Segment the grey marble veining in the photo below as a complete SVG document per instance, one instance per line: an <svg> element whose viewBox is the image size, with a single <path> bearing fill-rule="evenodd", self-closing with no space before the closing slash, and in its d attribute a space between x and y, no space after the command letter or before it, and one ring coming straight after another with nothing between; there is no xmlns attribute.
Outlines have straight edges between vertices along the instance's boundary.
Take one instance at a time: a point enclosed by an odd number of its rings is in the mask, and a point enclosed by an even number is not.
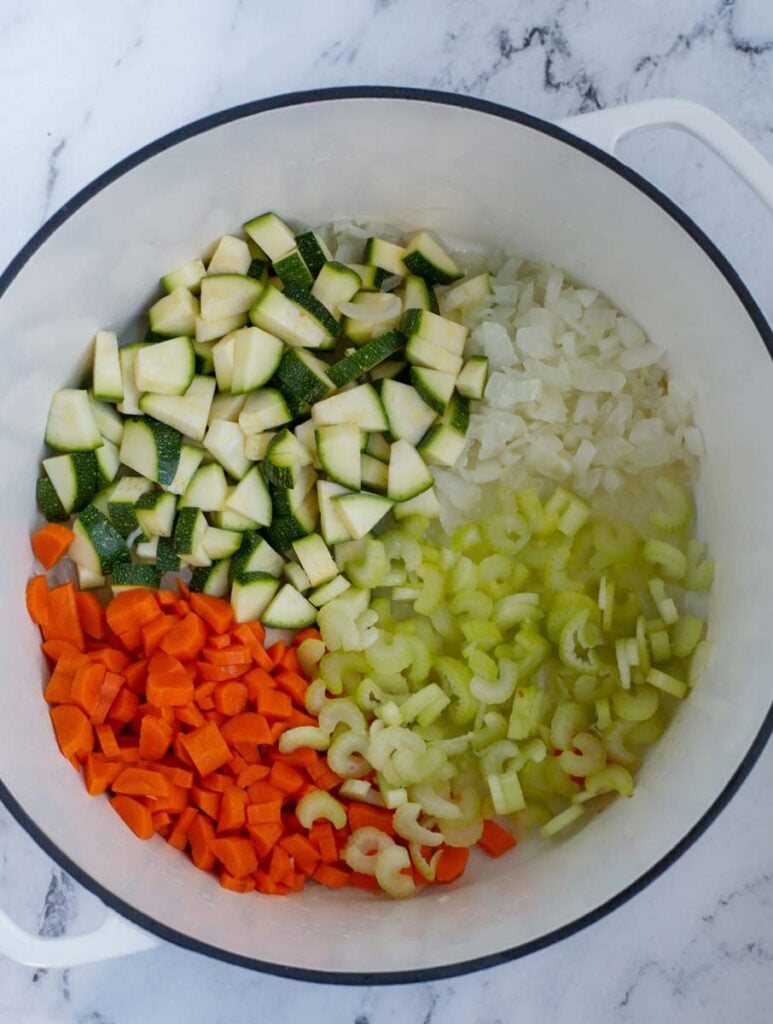
<svg viewBox="0 0 773 1024"><path fill-rule="evenodd" d="M471 93L552 119L649 97L675 95L703 102L727 118L767 155L773 158L773 5L766 0L660 0L637 4L608 0L351 0L284 3L126 0L123 4L8 0L0 9L0 87L3 97L4 176L0 262L5 264L44 219L106 167L156 137L206 113L262 96L318 86L370 83L402 84ZM0 1024L123 1024L182 1019L210 1024L294 1023L311 1015L322 1024L509 1024L519 1022L761 1024L773 1017L773 847L770 824L773 752L768 750L727 810L696 845L653 886L591 929L517 963L457 980L391 989L344 989L287 982L232 968L169 946L130 959L66 971L37 971L0 960ZM657 132L625 141L620 155L679 201L729 256L765 310L773 316L771 217L744 186L698 143L671 132ZM29 930L52 936L86 930L100 919L100 904L48 860L5 811L0 811L0 905Z"/></svg>

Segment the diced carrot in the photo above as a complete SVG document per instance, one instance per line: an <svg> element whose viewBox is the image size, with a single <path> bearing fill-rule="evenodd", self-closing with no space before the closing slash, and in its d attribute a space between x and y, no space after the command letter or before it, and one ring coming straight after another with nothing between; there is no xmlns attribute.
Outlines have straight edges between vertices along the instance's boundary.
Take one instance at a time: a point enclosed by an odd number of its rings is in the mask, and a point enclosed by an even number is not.
<svg viewBox="0 0 773 1024"><path fill-rule="evenodd" d="M206 814L198 814L190 826L188 832L188 839L191 851L191 858L195 866L202 870L211 870L215 863L215 857L209 845L215 836L214 826Z"/></svg>
<svg viewBox="0 0 773 1024"><path fill-rule="evenodd" d="M87 717L81 709L72 704L62 704L51 708L50 715L59 747L64 756L68 758L75 757L82 761L93 750L94 742L93 728Z"/></svg>
<svg viewBox="0 0 773 1024"><path fill-rule="evenodd" d="M216 686L213 697L215 707L223 714L230 717L235 716L243 712L248 707L249 694L247 686L240 682L231 681L225 683L221 683Z"/></svg>
<svg viewBox="0 0 773 1024"><path fill-rule="evenodd" d="M254 877L256 888L259 892L269 895L285 895L292 890L287 886L276 883L270 876L268 872L262 870L255 872Z"/></svg>
<svg viewBox="0 0 773 1024"><path fill-rule="evenodd" d="M202 652L202 657L211 664L219 666L251 665L253 660L250 650L246 646L236 645L232 645L225 649L204 648Z"/></svg>
<svg viewBox="0 0 773 1024"><path fill-rule="evenodd" d="M491 857L498 857L516 845L516 840L511 834L492 820L485 820L483 827L483 833L477 844Z"/></svg>
<svg viewBox="0 0 773 1024"><path fill-rule="evenodd" d="M238 774L236 782L240 788L246 789L253 783L265 779L269 773L270 768L261 764L249 765Z"/></svg>
<svg viewBox="0 0 773 1024"><path fill-rule="evenodd" d="M314 785L319 789L327 791L335 788L340 785L343 779L327 767L323 772L314 779Z"/></svg>
<svg viewBox="0 0 773 1024"><path fill-rule="evenodd" d="M358 872L352 871L348 877L349 884L356 888L370 891L379 889L378 882L374 876Z"/></svg>
<svg viewBox="0 0 773 1024"><path fill-rule="evenodd" d="M223 792L217 824L217 833L224 832L242 828L245 824L247 797L246 793L235 785L231 785Z"/></svg>
<svg viewBox="0 0 773 1024"><path fill-rule="evenodd" d="M214 772L201 778L201 785L205 788L222 794L227 789L233 785L232 780L226 775L219 772Z"/></svg>
<svg viewBox="0 0 773 1024"><path fill-rule="evenodd" d="M71 581L48 591L46 621L41 626L45 640L64 640L80 651L85 650L85 641L78 613L75 587Z"/></svg>
<svg viewBox="0 0 773 1024"><path fill-rule="evenodd" d="M139 650L142 646L142 638L141 627L126 630L118 634L118 638L127 651L134 652Z"/></svg>
<svg viewBox="0 0 773 1024"><path fill-rule="evenodd" d="M271 691L277 688L274 678L264 668L256 667L247 672L242 681L247 685L251 700L257 705L259 694L263 689Z"/></svg>
<svg viewBox="0 0 773 1024"><path fill-rule="evenodd" d="M267 653L275 666L279 664L287 649L288 645L284 640L279 640L267 649Z"/></svg>
<svg viewBox="0 0 773 1024"><path fill-rule="evenodd" d="M158 673L150 671L147 677L146 684L146 697L149 703L162 707L173 707L192 703L194 694L194 687L193 680L186 674L182 672Z"/></svg>
<svg viewBox="0 0 773 1024"><path fill-rule="evenodd" d="M108 606L106 614L108 624L113 632L119 635L134 630L138 631L147 623L160 616L162 612L152 592L141 588L136 588L122 592L115 596Z"/></svg>
<svg viewBox="0 0 773 1024"><path fill-rule="evenodd" d="M109 710L107 719L111 724L124 725L132 720L139 705L139 698L124 686L120 690Z"/></svg>
<svg viewBox="0 0 773 1024"><path fill-rule="evenodd" d="M250 652L254 661L261 667L267 670L273 667L273 663L263 647L261 639L255 633L249 624L241 624L232 631L232 635L242 643Z"/></svg>
<svg viewBox="0 0 773 1024"><path fill-rule="evenodd" d="M112 784L113 792L142 797L147 797L156 799L168 796L170 791L170 785L163 775L151 770L130 766L123 769L121 773L116 777Z"/></svg>
<svg viewBox="0 0 773 1024"><path fill-rule="evenodd" d="M119 773L123 770L123 765L108 761L102 754L89 753L85 759L84 768L84 780L87 791L92 796L104 793L110 786Z"/></svg>
<svg viewBox="0 0 773 1024"><path fill-rule="evenodd" d="M204 594L196 593L190 593L190 602L192 610L203 619L212 631L217 634L225 634L233 621L233 609L230 602Z"/></svg>
<svg viewBox="0 0 773 1024"><path fill-rule="evenodd" d="M58 640L41 642L40 648L46 656L56 663L65 653L73 654L77 654L82 657L81 652L79 652L67 642Z"/></svg>
<svg viewBox="0 0 773 1024"><path fill-rule="evenodd" d="M190 789L194 783L194 777L193 773L187 769L171 764L159 762L154 762L153 765L154 770L160 773L172 784L178 787Z"/></svg>
<svg viewBox="0 0 773 1024"><path fill-rule="evenodd" d="M152 821L154 832L164 837L168 835L172 825L172 816L167 812L151 812L152 816Z"/></svg>
<svg viewBox="0 0 773 1024"><path fill-rule="evenodd" d="M313 823L309 831L309 841L315 846L319 853L322 861L329 863L334 862L338 860L338 850L331 824L326 821L318 820Z"/></svg>
<svg viewBox="0 0 773 1024"><path fill-rule="evenodd" d="M94 712L99 701L103 682L106 674L105 668L102 664L85 661L77 670L73 679L71 690L73 703L77 705L86 715L91 716Z"/></svg>
<svg viewBox="0 0 773 1024"><path fill-rule="evenodd" d="M293 644L297 647L305 640L310 639L321 640L321 634L317 629L311 628L306 628L296 632L293 638Z"/></svg>
<svg viewBox="0 0 773 1024"><path fill-rule="evenodd" d="M74 538L74 533L67 527L58 523L48 523L36 531L32 536L31 541L33 553L46 570L51 569L63 557Z"/></svg>
<svg viewBox="0 0 773 1024"><path fill-rule="evenodd" d="M140 759L138 746L132 744L130 745L121 745L119 748L119 758L122 762L129 763L138 763Z"/></svg>
<svg viewBox="0 0 773 1024"><path fill-rule="evenodd" d="M285 720L291 716L293 710L291 700L288 695L277 690L261 689L258 693L257 707L259 713L267 719L274 720L280 719Z"/></svg>
<svg viewBox="0 0 773 1024"><path fill-rule="evenodd" d="M280 846L292 856L297 869L307 875L311 875L320 860L320 855L316 848L304 835L294 834L283 837L279 842Z"/></svg>
<svg viewBox="0 0 773 1024"><path fill-rule="evenodd" d="M304 778L296 769L282 762L275 762L272 767L269 776L269 783L285 793L292 794L297 792L304 784Z"/></svg>
<svg viewBox="0 0 773 1024"><path fill-rule="evenodd" d="M198 815L196 808L188 806L179 815L167 839L168 844L174 848L180 850L185 850L188 843L188 834L191 826Z"/></svg>
<svg viewBox="0 0 773 1024"><path fill-rule="evenodd" d="M196 664L196 673L198 678L202 683L207 682L223 682L244 676L247 671L248 673L249 666L244 664L225 666L214 665L207 662L198 661Z"/></svg>
<svg viewBox="0 0 773 1024"><path fill-rule="evenodd" d="M256 781L249 786L247 790L248 796L252 803L272 802L276 801L283 802L286 796L284 792L266 781Z"/></svg>
<svg viewBox="0 0 773 1024"><path fill-rule="evenodd" d="M207 775L216 770L228 761L230 754L227 744L220 730L214 722L207 723L182 737L182 743L200 775Z"/></svg>
<svg viewBox="0 0 773 1024"><path fill-rule="evenodd" d="M78 591L75 596L80 620L84 633L95 640L103 640L106 633L106 624L104 611L98 599L93 593L86 591Z"/></svg>
<svg viewBox="0 0 773 1024"><path fill-rule="evenodd" d="M350 873L341 869L328 864L319 864L312 874L313 879L320 884L333 888L341 888L346 887L349 883Z"/></svg>
<svg viewBox="0 0 773 1024"><path fill-rule="evenodd" d="M302 707L304 706L304 699L308 684L304 678L296 672L283 670L273 674L278 687L286 693L298 704Z"/></svg>
<svg viewBox="0 0 773 1024"><path fill-rule="evenodd" d="M280 840L279 844L275 845L271 853L269 868L269 874L274 882L284 885L289 885L293 880L294 871L290 856L282 846L284 840Z"/></svg>
<svg viewBox="0 0 773 1024"><path fill-rule="evenodd" d="M141 630L144 653L146 657L150 657L154 653L165 636L177 625L180 620L176 616L163 614L144 625Z"/></svg>
<svg viewBox="0 0 773 1024"><path fill-rule="evenodd" d="M264 645L265 641L266 633L265 627L258 620L253 620L244 624L254 635L261 645Z"/></svg>
<svg viewBox="0 0 773 1024"><path fill-rule="evenodd" d="M252 803L246 807L246 820L251 824L277 824L281 823L281 800Z"/></svg>
<svg viewBox="0 0 773 1024"><path fill-rule="evenodd" d="M212 649L221 650L231 646L231 638L229 634L225 633L223 634L219 634L211 635L208 639L208 644Z"/></svg>
<svg viewBox="0 0 773 1024"><path fill-rule="evenodd" d="M100 724L95 727L95 734L101 750L106 758L118 758L120 754L120 749L116 740L115 735L111 726L107 724Z"/></svg>
<svg viewBox="0 0 773 1024"><path fill-rule="evenodd" d="M194 689L194 701L201 710L211 710L214 706L214 701L213 696L216 683L213 682L199 683Z"/></svg>
<svg viewBox="0 0 773 1024"><path fill-rule="evenodd" d="M279 663L281 669L291 673L298 673L300 670L299 662L294 647L288 647L281 659ZM305 680L302 680L304 688L308 685Z"/></svg>
<svg viewBox="0 0 773 1024"><path fill-rule="evenodd" d="M469 849L465 847L445 847L442 852L437 867L435 881L444 884L450 883L461 877L466 867L469 857Z"/></svg>
<svg viewBox="0 0 773 1024"><path fill-rule="evenodd" d="M247 824L247 831L261 859L265 858L284 833L280 824L266 823L264 824Z"/></svg>
<svg viewBox="0 0 773 1024"><path fill-rule="evenodd" d="M170 591L160 590L155 592L154 597L162 610L173 606L178 600L177 595Z"/></svg>
<svg viewBox="0 0 773 1024"><path fill-rule="evenodd" d="M225 721L222 727L222 735L229 744L253 744L258 745L272 742L267 719L262 715L254 712L244 712Z"/></svg>
<svg viewBox="0 0 773 1024"><path fill-rule="evenodd" d="M48 590L47 581L45 575L41 575L30 578L26 587L26 604L29 615L33 622L41 628L45 626L48 615Z"/></svg>
<svg viewBox="0 0 773 1024"><path fill-rule="evenodd" d="M107 670L116 673L123 674L128 666L131 664L131 660L126 653L115 648L101 646L99 650L88 653L89 660L104 665Z"/></svg>
<svg viewBox="0 0 773 1024"><path fill-rule="evenodd" d="M104 674L98 699L91 716L92 724L97 725L104 722L114 702L124 683L124 676L116 672L108 671Z"/></svg>
<svg viewBox="0 0 773 1024"><path fill-rule="evenodd" d="M285 728L294 728L302 726L317 726L317 719L302 712L294 708L289 718L283 722Z"/></svg>
<svg viewBox="0 0 773 1024"><path fill-rule="evenodd" d="M353 831L363 827L374 827L391 836L395 835L393 824L393 811L359 802L352 802L348 808L348 817L350 826Z"/></svg>
<svg viewBox="0 0 773 1024"><path fill-rule="evenodd" d="M175 814L181 813L189 804L189 790L185 788L173 785L167 781L163 775L157 773L167 784L168 788L168 792L164 795L157 797L153 804L153 809L159 811L163 810Z"/></svg>
<svg viewBox="0 0 773 1024"><path fill-rule="evenodd" d="M130 796L121 794L110 798L110 804L137 837L141 839L150 839L154 833L151 811L138 800Z"/></svg>
<svg viewBox="0 0 773 1024"><path fill-rule="evenodd" d="M286 764L296 767L301 767L307 770L323 770L321 767L324 763L317 752L310 748L300 748L292 752L284 754L276 750L270 751L270 757L272 762L281 760Z"/></svg>
<svg viewBox="0 0 773 1024"><path fill-rule="evenodd" d="M191 607L189 601L185 599L179 599L172 607L172 611L181 618L187 616L191 611Z"/></svg>
<svg viewBox="0 0 773 1024"><path fill-rule="evenodd" d="M146 659L141 659L127 666L123 671L125 677L127 689L139 696L144 696L148 670L148 663Z"/></svg>
<svg viewBox="0 0 773 1024"><path fill-rule="evenodd" d="M198 727L204 724L206 720L198 707L193 704L178 706L175 709L175 716L178 721L183 724L194 727Z"/></svg>
<svg viewBox="0 0 773 1024"><path fill-rule="evenodd" d="M176 623L173 627L161 640L159 646L161 650L181 660L195 660L204 647L207 637L206 628L203 621L198 615L190 613Z"/></svg>
<svg viewBox="0 0 773 1024"><path fill-rule="evenodd" d="M210 849L230 874L236 878L241 878L256 871L258 867L258 862L254 846L249 840L241 837L227 837L210 840Z"/></svg>
<svg viewBox="0 0 773 1024"><path fill-rule="evenodd" d="M219 816L222 794L195 786L191 788L191 798L194 804L202 811L210 817L216 820Z"/></svg>
<svg viewBox="0 0 773 1024"><path fill-rule="evenodd" d="M77 668L70 670L70 660L65 656L60 659L49 679L44 691L44 697L47 702L56 704L71 703L72 685ZM83 655L78 654L79 659L84 659Z"/></svg>
<svg viewBox="0 0 773 1024"><path fill-rule="evenodd" d="M227 871L223 867L218 875L218 879L221 886L230 891L241 894L253 892L256 886L255 879L249 876L241 878L235 878Z"/></svg>
<svg viewBox="0 0 773 1024"><path fill-rule="evenodd" d="M141 722L139 738L139 747L140 755L144 760L155 761L165 756L171 743L174 733L173 728L162 720L150 715L145 715Z"/></svg>

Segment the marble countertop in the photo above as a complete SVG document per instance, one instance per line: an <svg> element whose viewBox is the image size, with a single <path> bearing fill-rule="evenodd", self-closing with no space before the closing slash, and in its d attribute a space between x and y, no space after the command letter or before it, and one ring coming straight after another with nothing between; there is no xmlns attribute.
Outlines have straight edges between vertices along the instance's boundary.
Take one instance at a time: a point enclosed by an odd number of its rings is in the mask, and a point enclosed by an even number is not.
<svg viewBox="0 0 773 1024"><path fill-rule="evenodd" d="M438 88L481 96L553 119L643 98L678 95L713 107L773 159L773 6L766 0L656 0L636 5L609 0L328 0L315 4L287 0L281 5L235 0L125 0L121 3L6 0L0 7L0 90L4 96L1 264L5 264L49 215L102 170L155 137L210 112L270 94L340 84L385 83ZM296 1022L313 1014L320 1024L431 1024L501 1024L572 1020L573 1024L659 1021L683 1024L768 1021L773 1000L773 858L769 795L773 786L773 747L769 747L731 805L682 859L646 891L594 927L522 961L461 979L397 988L339 988L284 981L224 965L170 946L99 966L47 972L0 960L0 1024L129 1024L182 1019L217 1024ZM773 318L773 222L758 200L698 142L663 130L625 141L619 154L684 206L734 263L769 318ZM100 907L41 852L5 811L0 808L0 905L25 927L46 935L66 934L99 919Z"/></svg>

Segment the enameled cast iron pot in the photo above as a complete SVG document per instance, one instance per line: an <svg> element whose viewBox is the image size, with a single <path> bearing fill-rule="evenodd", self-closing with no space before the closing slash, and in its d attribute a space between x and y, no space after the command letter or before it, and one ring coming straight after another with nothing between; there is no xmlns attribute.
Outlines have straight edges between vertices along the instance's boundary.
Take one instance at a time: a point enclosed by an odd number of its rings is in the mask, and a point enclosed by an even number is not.
<svg viewBox="0 0 773 1024"><path fill-rule="evenodd" d="M0 951L28 963L63 967L147 949L160 937L224 960L286 976L340 982L408 981L457 974L524 955L583 928L639 892L691 845L726 804L757 758L773 726L771 651L773 606L773 339L764 318L727 260L670 200L584 136L609 149L627 131L660 123L683 127L714 147L773 207L773 170L740 136L703 107L666 100L590 115L560 127L500 106L441 93L361 87L291 95L235 108L176 131L118 164L75 197L38 232L0 278L0 335L5 341L6 369L0 407L0 461L5 482L0 516L0 672L5 698L0 724L0 799L46 852L111 908L102 927L90 935L52 941L31 937L0 914ZM527 843L513 855L470 869L461 884L402 903L312 886L299 898L241 897L228 892L161 841L137 843L103 801L90 799L60 759L39 687L44 668L22 595L32 566L28 537L34 514L34 486L50 392L83 369L95 328L129 329L154 280L251 215L271 208L310 225L346 215L419 226L551 260L585 283L599 288L669 350L671 364L699 390L696 416L708 448L702 475L701 526L720 569L710 602L713 657L709 671L643 767L634 799L616 801L570 842L551 846Z"/></svg>

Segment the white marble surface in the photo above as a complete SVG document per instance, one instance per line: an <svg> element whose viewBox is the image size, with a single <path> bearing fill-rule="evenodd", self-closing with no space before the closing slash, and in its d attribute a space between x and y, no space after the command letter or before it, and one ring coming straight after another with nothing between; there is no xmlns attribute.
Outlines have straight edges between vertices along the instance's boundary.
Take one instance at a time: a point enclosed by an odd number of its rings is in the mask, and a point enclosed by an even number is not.
<svg viewBox="0 0 773 1024"><path fill-rule="evenodd" d="M0 263L4 265L45 218L107 166L166 131L210 112L273 93L340 84L381 83L417 85L470 93L555 118L641 98L672 95L702 101L723 115L773 158L773 5L767 0L655 0L636 5L615 0L352 0L287 0L282 4L229 0L126 0L114 4L91 0L6 0L0 6L0 80L4 145ZM571 939L515 964L453 981L391 989L346 989L287 982L232 968L168 946L126 960L66 971L38 972L0 959L0 1024L129 1024L180 1019L218 1024L295 1022L311 1015L322 1024L543 1022L769 1022L773 997L773 855L769 794L773 785L773 748L768 749L736 798L709 831L665 876L614 915ZM729 256L770 318L773 314L771 214L701 146L672 132L658 132L626 141L620 154L680 202ZM0 905L26 927L50 935L74 932L100 919L98 902L63 875L4 811L0 810Z"/></svg>

